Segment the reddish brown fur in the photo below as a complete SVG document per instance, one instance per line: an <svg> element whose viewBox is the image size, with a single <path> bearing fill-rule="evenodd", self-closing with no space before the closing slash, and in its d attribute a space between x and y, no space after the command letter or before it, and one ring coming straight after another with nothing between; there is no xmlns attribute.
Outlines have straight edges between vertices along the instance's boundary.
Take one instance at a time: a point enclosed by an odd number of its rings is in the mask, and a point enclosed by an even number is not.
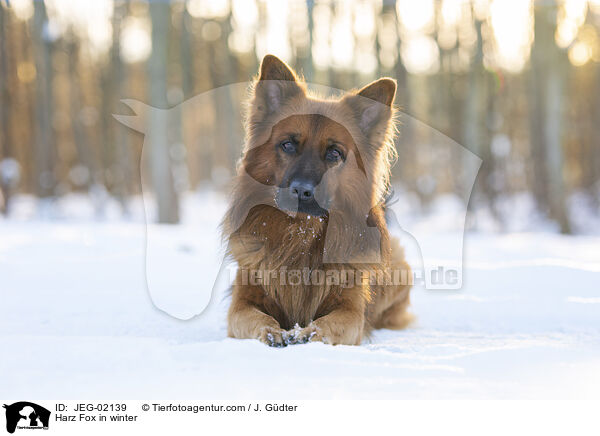
<svg viewBox="0 0 600 436"><path fill-rule="evenodd" d="M410 269L397 242L390 238L385 221L382 199L389 181L390 164L395 152L393 145L394 125L392 104L396 84L390 79L382 79L356 92L349 93L338 100L319 99L309 95L304 85L287 65L273 56L266 56L261 65L260 76L256 81L249 107L246 145L233 192L233 199L223 223L223 232L228 241L228 250L242 270L319 270L400 269L410 278ZM318 340L334 344L359 344L372 328L403 328L411 320L405 309L409 302L410 284L382 286L358 283L348 289L334 283L297 284L273 282L256 285L244 284L240 271L232 292L232 300L228 315L228 335L237 338L256 338L271 345L299 342ZM296 134L304 152L321 155L333 140L348 157L343 164L333 164L325 169L322 185L326 198L331 199L329 213L320 220L300 213L293 217L276 206L275 194L291 158L277 151L276 145L290 130ZM344 262L326 263L323 250ZM301 327L292 331L296 323Z"/></svg>

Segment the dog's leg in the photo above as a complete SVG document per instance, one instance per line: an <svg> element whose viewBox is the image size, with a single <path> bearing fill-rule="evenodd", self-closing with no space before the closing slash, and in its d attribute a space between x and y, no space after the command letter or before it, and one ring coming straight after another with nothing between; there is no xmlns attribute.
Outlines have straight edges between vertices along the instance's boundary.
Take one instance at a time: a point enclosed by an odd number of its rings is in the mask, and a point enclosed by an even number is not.
<svg viewBox="0 0 600 436"><path fill-rule="evenodd" d="M372 299L367 308L367 329L402 329L406 327L414 320L414 316L407 311L410 301L410 292L413 282L413 278L411 269L404 257L404 253L397 239L392 238L391 242L392 252L392 259L391 266L388 266L394 274L395 280L399 279L398 283L382 285L376 285L372 287Z"/></svg>
<svg viewBox="0 0 600 436"><path fill-rule="evenodd" d="M293 336L290 339L290 343L303 343L311 341L319 341L330 344L360 345L363 336L365 315L365 305L364 290L359 287L354 289L342 290L340 295L336 304L330 312L312 322L304 328L288 333Z"/></svg>
<svg viewBox="0 0 600 436"><path fill-rule="evenodd" d="M280 326L279 322L272 316L266 313L266 308L264 291L259 286L248 286L234 285L232 296L232 302L229 309L228 316L228 336L240 339L258 339L265 344L276 347L281 347L286 345L286 332Z"/></svg>
<svg viewBox="0 0 600 436"><path fill-rule="evenodd" d="M375 318L370 320L372 328L379 329L383 328L396 330L403 329L409 325L414 320L414 316L409 312L407 310L409 303L409 292L410 288L407 286L402 287L395 287L393 288L396 293L396 300L379 315Z"/></svg>

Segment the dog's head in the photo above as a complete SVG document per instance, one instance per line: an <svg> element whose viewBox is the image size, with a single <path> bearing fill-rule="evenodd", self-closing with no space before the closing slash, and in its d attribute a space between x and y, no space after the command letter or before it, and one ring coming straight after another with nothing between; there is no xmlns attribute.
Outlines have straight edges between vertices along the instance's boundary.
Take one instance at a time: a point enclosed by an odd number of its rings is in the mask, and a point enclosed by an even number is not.
<svg viewBox="0 0 600 436"><path fill-rule="evenodd" d="M397 86L393 79L382 78L357 91L348 92L338 99L321 99L309 94L304 83L289 66L275 56L268 55L262 60L258 78L254 84L247 117L247 139L241 169L262 185L271 187L274 204L281 210L307 215L322 216L334 209L345 210L349 208L362 213L367 212L380 201L388 182L390 163L396 153L392 142L394 129L392 104Z"/></svg>

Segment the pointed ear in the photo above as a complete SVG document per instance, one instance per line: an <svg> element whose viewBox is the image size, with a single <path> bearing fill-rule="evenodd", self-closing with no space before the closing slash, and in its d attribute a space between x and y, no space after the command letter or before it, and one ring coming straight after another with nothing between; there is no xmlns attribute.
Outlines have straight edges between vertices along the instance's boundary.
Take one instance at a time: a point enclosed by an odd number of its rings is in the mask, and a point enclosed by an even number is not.
<svg viewBox="0 0 600 436"><path fill-rule="evenodd" d="M268 54L263 59L260 66L260 73L259 80L278 80L295 81L297 80L296 76L290 67L284 62L275 56Z"/></svg>
<svg viewBox="0 0 600 436"><path fill-rule="evenodd" d="M393 79L385 77L377 80L362 88L357 94L374 100L387 106L391 106L395 96L396 88L396 81Z"/></svg>
<svg viewBox="0 0 600 436"><path fill-rule="evenodd" d="M284 62L275 56L271 55L266 55L261 62L259 78L255 88L255 101L256 109L261 112L266 116L279 110L288 99L299 94L304 92L303 87L293 70Z"/></svg>
<svg viewBox="0 0 600 436"><path fill-rule="evenodd" d="M396 88L396 81L390 78L382 78L366 86L357 92L354 96L350 97L350 101L358 117L361 130L367 135L382 121L389 121L392 113L391 107L395 96Z"/></svg>

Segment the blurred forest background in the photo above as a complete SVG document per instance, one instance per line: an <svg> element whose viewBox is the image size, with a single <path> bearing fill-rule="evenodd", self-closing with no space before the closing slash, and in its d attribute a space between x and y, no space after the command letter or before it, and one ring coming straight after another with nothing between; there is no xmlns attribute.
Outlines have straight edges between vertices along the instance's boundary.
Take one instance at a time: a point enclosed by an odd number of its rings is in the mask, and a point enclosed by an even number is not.
<svg viewBox="0 0 600 436"><path fill-rule="evenodd" d="M111 114L131 113L119 100L130 97L160 108L170 108L200 93L226 85L247 81L256 73L260 59L267 53L276 54L304 74L310 82L342 89L357 88L382 75L397 78L399 86L397 101L402 111L448 136L484 159L470 205L484 207L500 229L511 212L510 198L527 198L537 213L553 222L564 233L582 231L580 210L598 218L600 189L600 0L357 0L353 1L257 0L118 1L106 0L0 0L0 213L10 217L14 203L21 196L35 196L37 204L50 203L75 192L89 196L100 217L107 200L118 202L122 214L128 215L132 200L140 195L140 155L144 138L117 122ZM179 144L152 156L153 181L168 188L157 195L160 222L178 222L179 195L206 186L217 187L233 172L242 142L240 115L220 106L206 108L199 123L220 125L227 134L186 147ZM453 180L433 184L427 175L433 170L429 163L403 159L394 167L394 181L417 198L423 207L454 188L461 176L459 167ZM415 149L428 140L426 133L402 129L402 140Z"/></svg>

